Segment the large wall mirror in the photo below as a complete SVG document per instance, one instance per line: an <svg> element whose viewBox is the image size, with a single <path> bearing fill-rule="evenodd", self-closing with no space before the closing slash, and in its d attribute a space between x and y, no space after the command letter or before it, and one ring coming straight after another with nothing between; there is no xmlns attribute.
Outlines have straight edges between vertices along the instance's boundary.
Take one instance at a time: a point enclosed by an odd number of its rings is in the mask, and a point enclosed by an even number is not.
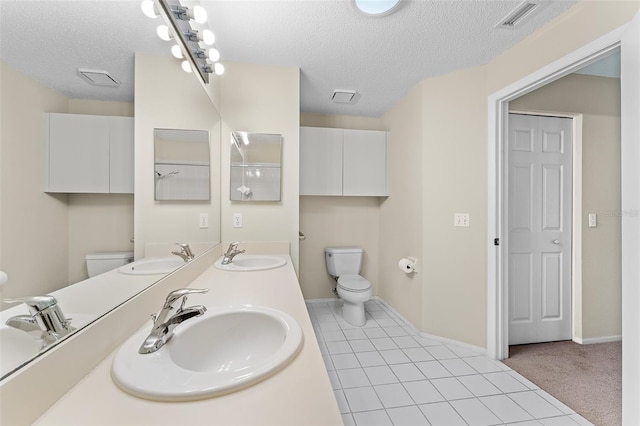
<svg viewBox="0 0 640 426"><path fill-rule="evenodd" d="M154 129L154 162L155 200L188 200L197 201L210 199L210 163L209 132L197 130L161 129Z"/></svg>
<svg viewBox="0 0 640 426"><path fill-rule="evenodd" d="M254 133L236 131L232 133L230 192L230 201L281 201L281 159L282 135L278 134Z"/></svg>

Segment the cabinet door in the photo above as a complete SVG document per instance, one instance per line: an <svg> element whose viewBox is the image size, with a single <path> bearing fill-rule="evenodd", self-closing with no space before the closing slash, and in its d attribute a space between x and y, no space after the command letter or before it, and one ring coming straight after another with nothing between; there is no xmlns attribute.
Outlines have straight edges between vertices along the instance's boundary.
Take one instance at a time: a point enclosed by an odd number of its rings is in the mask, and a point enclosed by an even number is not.
<svg viewBox="0 0 640 426"><path fill-rule="evenodd" d="M342 129L308 127L300 127L300 195L342 195L342 171L343 167L342 156L342 147L343 133Z"/></svg>
<svg viewBox="0 0 640 426"><path fill-rule="evenodd" d="M358 196L384 196L388 195L387 143L387 132L382 131L354 130L344 129L343 154L344 167L343 176L343 195Z"/></svg>
<svg viewBox="0 0 640 426"><path fill-rule="evenodd" d="M110 193L134 193L134 119L130 117L110 117L109 139L110 155L109 173L110 179Z"/></svg>
<svg viewBox="0 0 640 426"><path fill-rule="evenodd" d="M109 118L102 116L92 116L69 114L49 114L48 183L46 189L49 192L84 193L105 193L109 191Z"/></svg>

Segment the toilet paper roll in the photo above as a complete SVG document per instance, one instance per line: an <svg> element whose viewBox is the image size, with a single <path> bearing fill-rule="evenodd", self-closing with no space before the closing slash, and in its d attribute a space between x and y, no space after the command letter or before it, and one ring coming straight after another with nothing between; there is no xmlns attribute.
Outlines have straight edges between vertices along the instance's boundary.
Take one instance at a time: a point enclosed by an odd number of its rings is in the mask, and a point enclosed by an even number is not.
<svg viewBox="0 0 640 426"><path fill-rule="evenodd" d="M400 270L406 273L410 273L414 271L414 264L411 260L406 258L403 258L399 260L398 266Z"/></svg>

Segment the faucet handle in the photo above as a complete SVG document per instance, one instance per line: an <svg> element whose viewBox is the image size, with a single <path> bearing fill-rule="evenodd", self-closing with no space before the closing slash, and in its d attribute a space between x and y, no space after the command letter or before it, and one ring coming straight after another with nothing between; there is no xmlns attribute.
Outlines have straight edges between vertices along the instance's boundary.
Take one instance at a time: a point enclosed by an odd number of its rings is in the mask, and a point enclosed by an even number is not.
<svg viewBox="0 0 640 426"><path fill-rule="evenodd" d="M45 295L43 296L33 296L10 298L5 298L4 301L8 303L25 303L29 309L31 314L35 314L57 304L56 298L50 295Z"/></svg>
<svg viewBox="0 0 640 426"><path fill-rule="evenodd" d="M181 310L184 305L186 301L186 297L190 294L199 293L206 293L210 290L208 288L200 289L183 288L181 289L175 290L169 293L166 299L164 307L166 309L171 307L175 302L181 298L183 298L182 303L179 310Z"/></svg>

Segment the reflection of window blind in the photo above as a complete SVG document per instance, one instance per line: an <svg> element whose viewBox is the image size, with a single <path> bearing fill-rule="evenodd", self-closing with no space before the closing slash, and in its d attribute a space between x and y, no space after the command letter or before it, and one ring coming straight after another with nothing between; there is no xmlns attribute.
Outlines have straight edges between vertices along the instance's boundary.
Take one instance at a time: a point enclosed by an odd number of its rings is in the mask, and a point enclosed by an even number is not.
<svg viewBox="0 0 640 426"><path fill-rule="evenodd" d="M162 176L155 175L156 193L156 200L209 200L210 196L209 186L210 178L208 165L202 165L167 163L161 164L156 162L155 169Z"/></svg>

